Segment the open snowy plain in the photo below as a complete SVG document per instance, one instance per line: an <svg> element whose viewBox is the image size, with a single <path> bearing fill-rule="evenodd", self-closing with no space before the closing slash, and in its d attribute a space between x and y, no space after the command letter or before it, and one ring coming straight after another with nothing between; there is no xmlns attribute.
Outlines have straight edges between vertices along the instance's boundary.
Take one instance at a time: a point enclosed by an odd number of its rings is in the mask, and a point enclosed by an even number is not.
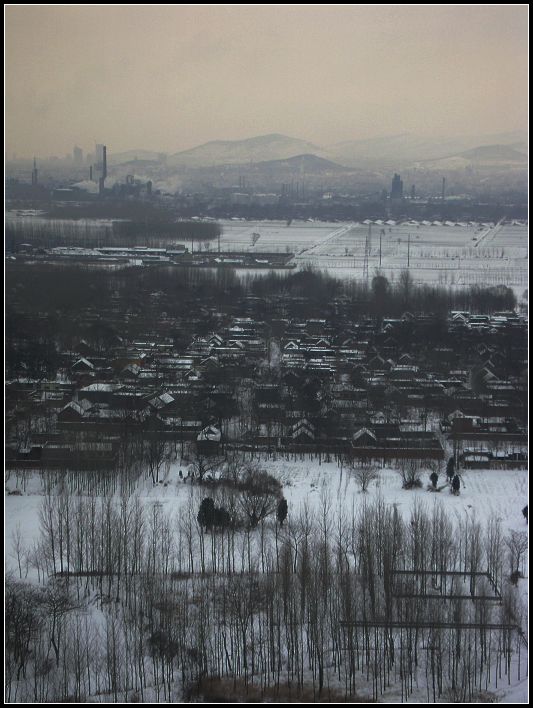
<svg viewBox="0 0 533 708"><path fill-rule="evenodd" d="M392 281L408 264L415 282L462 286L471 284L490 285L504 284L514 288L519 296L527 286L528 228L524 222L484 223L411 221L407 222L381 221L359 223L293 222L280 222L227 220L220 222L223 228L221 243L222 250L248 251L253 253L270 252L290 252L295 254L294 263L299 267L310 265L327 271L339 278L359 278L363 277L366 241L369 236L368 271L371 277L378 268Z"/></svg>

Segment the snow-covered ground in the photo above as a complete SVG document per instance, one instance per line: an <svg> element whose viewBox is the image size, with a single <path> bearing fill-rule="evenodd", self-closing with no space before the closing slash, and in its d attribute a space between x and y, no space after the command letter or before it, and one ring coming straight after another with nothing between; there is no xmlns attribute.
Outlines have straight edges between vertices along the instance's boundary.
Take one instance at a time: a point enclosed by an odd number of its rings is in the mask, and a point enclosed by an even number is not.
<svg viewBox="0 0 533 708"><path fill-rule="evenodd" d="M491 285L504 284L518 289L527 287L528 228L525 224L509 223L501 224L461 223L456 225L430 224L412 222L371 224L361 223L294 222L240 221L230 220L222 222L221 249L255 252L295 252L294 262L300 267L310 265L327 270L339 278L363 277L366 239L370 231L370 249L367 267L371 277L378 267L391 280L409 265L414 279L420 283L438 283L446 285Z"/></svg>
<svg viewBox="0 0 533 708"><path fill-rule="evenodd" d="M424 472L422 478L424 485L421 489L403 490L400 477L393 467L380 469L378 481L372 482L368 492L362 493L348 471L339 467L335 462L321 462L308 458L295 460L279 456L261 460L260 465L283 483L283 492L288 502L289 516L296 517L305 505L311 514L318 514L324 501L329 502L332 514L352 511L361 505L379 497L387 504L395 506L404 518L408 519L415 503L424 503L430 512L434 504L442 506L452 520L471 518L483 524L493 517L501 521L503 532L527 530L527 525L521 511L528 499L528 470L469 470L461 472L462 485L460 495L455 497L446 489L438 493L427 492L430 471ZM16 559L12 552L12 538L19 531L23 545L30 548L39 536L39 511L44 493L40 477L36 474L30 476L21 495L5 494L5 547L6 569L18 573ZM209 485L192 485L179 476L180 469L185 477L188 471L188 463L174 463L159 484L154 485L149 479L139 483L136 493L146 505L158 505L167 515L177 518L192 498L196 509L203 497L210 494L216 497L216 491L210 491ZM22 490L22 486L12 472L6 483L6 491ZM526 584L521 582L521 590L526 593ZM443 474L438 485L445 481Z"/></svg>
<svg viewBox="0 0 533 708"><path fill-rule="evenodd" d="M528 501L528 470L467 470L461 472L462 486L459 496L451 495L446 489L437 494L428 492L425 488L403 491L400 477L393 467L380 469L378 481L372 483L367 493L362 493L347 471L333 462L319 462L315 459L296 460L278 456L277 460L265 457L261 462L261 466L280 480L289 505L289 513L295 513L305 503L311 512L318 512L323 499L327 496L333 508L350 510L379 496L388 504L394 504L404 517L408 518L415 502L422 502L428 505L439 504L453 517L470 516L484 523L491 515L499 519L505 532L509 530L524 531L527 527L521 510ZM36 473L27 480L26 489L20 496L5 494L5 533L7 546L14 530L19 526L24 541L28 543L37 537L39 530L38 512L44 493L40 478ZM187 476L188 464L175 462L159 484L154 485L149 479L139 483L136 493L148 504L159 503L171 514L178 514L181 506L187 502L192 490L205 496L210 486L194 486L179 477L179 469ZM12 472L5 485L8 491L23 489ZM423 477L424 484L429 484L429 470ZM8 567L15 568L7 556ZM438 483L444 483L444 475Z"/></svg>
<svg viewBox="0 0 533 708"><path fill-rule="evenodd" d="M388 505L394 505L407 521L415 504L423 503L430 512L435 504L445 509L451 520L475 519L483 524L492 516L501 521L504 533L528 530L521 510L527 502L528 478L526 470L469 470L462 473L462 488L459 496L452 496L446 488L439 493L428 492L425 486L430 471L423 473L424 488L414 490L403 490L399 475L393 467L380 469L378 481L372 483L367 493L362 493L354 479L334 462L320 462L315 458L305 457L296 459L279 456L260 459L260 465L283 483L283 492L288 502L289 518L295 518L306 506L310 515L319 515L324 504L329 504L329 514L348 513L366 503L380 498ZM38 474L28 474L24 485L12 472L6 480L5 513L5 549L6 569L18 578L17 558L12 546L13 537L19 532L23 546L30 549L39 537L39 510L44 497L44 491ZM174 529L189 503L196 512L202 498L208 495L216 496L216 492L207 485L199 486L183 480L187 474L189 465L185 460L177 460L170 467L159 484L154 485L150 480L139 482L136 491L146 508L156 507L173 520ZM527 702L527 678L508 686L504 681L492 694L503 702ZM518 590L523 617L527 616L527 579L519 581ZM407 702L424 702L428 699L425 685L419 685L409 698ZM398 702L402 699L399 689L392 685L381 698L387 702ZM26 579L36 580L31 569ZM19 490L21 495L6 493Z"/></svg>
<svg viewBox="0 0 533 708"><path fill-rule="evenodd" d="M486 223L471 222L387 221L360 222L285 221L251 221L236 219L219 221L222 228L220 246L223 251L243 251L260 255L265 252L294 253L293 264L300 268L310 265L329 272L340 279L366 278L365 261L366 241L369 236L368 273L370 279L378 269L392 281L408 266L416 283L433 283L447 286L492 285L506 285L513 288L519 299L528 285L528 226L526 222ZM102 232L102 240L112 225L112 221L103 219L69 220L46 220L37 216L22 216L14 212L7 212L6 217L8 223L26 223L37 228L41 222L54 226L80 229L87 233ZM218 240L205 244L196 244L195 250L201 248L218 249ZM238 269L237 273L242 277L252 272L257 276L258 270Z"/></svg>

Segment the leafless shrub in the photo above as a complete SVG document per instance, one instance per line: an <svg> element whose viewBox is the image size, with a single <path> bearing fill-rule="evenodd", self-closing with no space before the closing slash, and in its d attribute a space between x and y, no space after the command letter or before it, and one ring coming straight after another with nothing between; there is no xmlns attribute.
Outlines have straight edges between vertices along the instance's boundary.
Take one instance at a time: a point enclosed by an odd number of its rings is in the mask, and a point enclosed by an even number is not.
<svg viewBox="0 0 533 708"><path fill-rule="evenodd" d="M367 492L371 483L379 479L379 470L375 465L358 463L355 459L350 459L347 466L348 472L360 488L361 492Z"/></svg>
<svg viewBox="0 0 533 708"><path fill-rule="evenodd" d="M422 482L420 478L421 468L419 461L412 459L402 459L398 461L398 472L402 481L402 487L405 489L419 488L422 486Z"/></svg>

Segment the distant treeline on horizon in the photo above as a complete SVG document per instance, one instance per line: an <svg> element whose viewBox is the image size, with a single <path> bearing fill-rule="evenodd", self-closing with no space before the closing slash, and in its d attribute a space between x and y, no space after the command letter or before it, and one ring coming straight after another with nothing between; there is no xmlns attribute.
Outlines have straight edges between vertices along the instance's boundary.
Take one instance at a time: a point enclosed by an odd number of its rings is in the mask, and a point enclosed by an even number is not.
<svg viewBox="0 0 533 708"><path fill-rule="evenodd" d="M349 303L354 316L389 317L399 316L406 312L429 314L441 318L452 310L465 310L481 314L517 308L517 299L512 289L502 285L487 287L476 285L458 288L415 284L410 272L404 269L393 283L377 271L371 280L339 280L323 271L309 267L299 271L281 274L271 271L263 275L251 274L240 277L233 268L217 269L180 268L178 278L175 270L164 266L141 269L126 268L118 270L92 269L78 265L39 263L33 265L8 261L6 265L6 298L8 314L14 309L28 313L51 311L56 312L106 308L112 295L118 295L125 304L134 303L142 310L148 306L150 293L159 292L166 299L164 309L170 316L183 314L184 303L216 303L220 308L233 307L238 298L280 299L304 317L334 317L335 303L343 299ZM261 316L268 319L268 307ZM257 305L258 314L263 309Z"/></svg>
<svg viewBox="0 0 533 708"><path fill-rule="evenodd" d="M34 247L50 248L64 246L75 246L89 248L95 248L105 246L133 246L162 247L171 246L184 241L193 241L199 243L208 242L218 238L222 229L217 222L197 221L153 221L149 220L117 221L99 226L84 225L77 221L70 223L51 219L48 223L44 218L34 222L29 219L19 222L13 221L6 223L5 234L5 248L16 253L21 244L30 244Z"/></svg>

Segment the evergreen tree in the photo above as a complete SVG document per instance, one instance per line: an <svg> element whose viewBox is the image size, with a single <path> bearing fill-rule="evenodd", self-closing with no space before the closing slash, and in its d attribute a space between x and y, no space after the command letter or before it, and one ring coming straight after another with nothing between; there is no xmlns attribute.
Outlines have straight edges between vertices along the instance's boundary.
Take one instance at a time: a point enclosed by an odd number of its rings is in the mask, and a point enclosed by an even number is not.
<svg viewBox="0 0 533 708"><path fill-rule="evenodd" d="M206 528L210 528L214 525L215 521L216 508L213 499L208 497L203 499L201 503L197 518L198 522L201 526Z"/></svg>
<svg viewBox="0 0 533 708"><path fill-rule="evenodd" d="M225 508L221 507L214 508L213 521L213 525L218 528L223 529L228 528L231 524L231 518L229 512Z"/></svg>
<svg viewBox="0 0 533 708"><path fill-rule="evenodd" d="M288 512L288 505L286 499L282 498L279 502L277 506L277 519L281 527L287 516Z"/></svg>

